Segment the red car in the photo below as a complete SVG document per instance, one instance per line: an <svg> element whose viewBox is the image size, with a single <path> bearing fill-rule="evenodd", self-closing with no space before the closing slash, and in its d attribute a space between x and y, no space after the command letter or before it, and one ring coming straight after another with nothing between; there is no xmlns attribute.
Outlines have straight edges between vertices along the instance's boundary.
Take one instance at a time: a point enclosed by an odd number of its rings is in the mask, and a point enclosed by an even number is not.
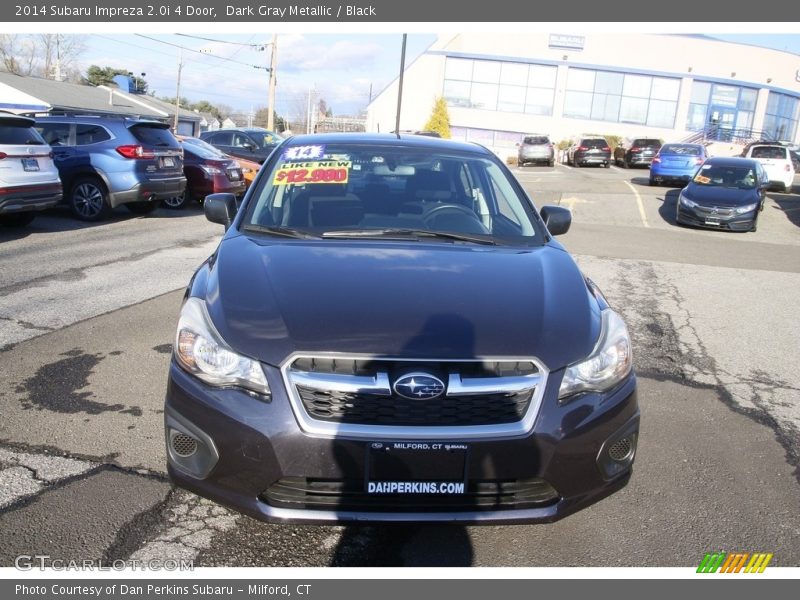
<svg viewBox="0 0 800 600"><path fill-rule="evenodd" d="M209 194L224 192L231 193L237 196L243 195L246 189L246 184L241 166L237 160L223 153L214 147L198 138L178 136L184 151L184 173L187 179L187 186L184 194L162 201L166 207L172 209L179 209L184 207L188 200L195 199L200 203Z"/></svg>

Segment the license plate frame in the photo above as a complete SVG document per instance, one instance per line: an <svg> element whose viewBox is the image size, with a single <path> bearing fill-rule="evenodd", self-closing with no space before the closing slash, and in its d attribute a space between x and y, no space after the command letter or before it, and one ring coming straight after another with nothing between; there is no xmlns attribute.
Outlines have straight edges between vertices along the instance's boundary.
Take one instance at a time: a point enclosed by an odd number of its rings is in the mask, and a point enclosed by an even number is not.
<svg viewBox="0 0 800 600"><path fill-rule="evenodd" d="M422 495L449 496L462 495L466 492L469 455L469 445L459 442L417 441L367 442L365 449L364 492L370 495Z"/></svg>
<svg viewBox="0 0 800 600"><path fill-rule="evenodd" d="M22 158L21 161L24 171L29 172L36 172L40 171L40 167L38 161L38 159L34 158Z"/></svg>

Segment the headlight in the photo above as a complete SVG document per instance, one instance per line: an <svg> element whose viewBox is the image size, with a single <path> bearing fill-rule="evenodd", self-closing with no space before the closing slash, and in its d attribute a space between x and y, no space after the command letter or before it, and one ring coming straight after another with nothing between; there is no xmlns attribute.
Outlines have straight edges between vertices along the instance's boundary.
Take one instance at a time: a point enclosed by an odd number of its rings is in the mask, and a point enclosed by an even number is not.
<svg viewBox="0 0 800 600"><path fill-rule="evenodd" d="M559 400L580 392L591 391L600 392L610 389L624 379L632 370L632 356L630 339L625 323L617 313L610 309L602 311L601 333L597 344L592 352L586 359L567 368L563 378L559 392Z"/></svg>
<svg viewBox="0 0 800 600"><path fill-rule="evenodd" d="M261 365L256 361L238 354L231 350L224 342L211 321L204 302L197 298L189 298L182 308L177 330L175 346L175 357L181 367L206 383L219 387L240 387L266 396L270 395L270 389Z"/></svg>
<svg viewBox="0 0 800 600"><path fill-rule="evenodd" d="M680 203L689 208L693 208L697 206L697 203L696 203L692 201L687 198L681 193L679 197L679 199Z"/></svg>
<svg viewBox="0 0 800 600"><path fill-rule="evenodd" d="M738 214L742 214L753 211L758 207L758 203L754 203L749 205L741 206L736 208L735 211Z"/></svg>

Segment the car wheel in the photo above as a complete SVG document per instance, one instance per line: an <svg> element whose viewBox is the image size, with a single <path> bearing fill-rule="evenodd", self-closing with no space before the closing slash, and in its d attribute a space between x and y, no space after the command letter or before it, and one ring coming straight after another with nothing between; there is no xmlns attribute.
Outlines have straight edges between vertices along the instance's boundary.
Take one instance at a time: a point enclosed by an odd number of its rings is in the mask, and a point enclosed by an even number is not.
<svg viewBox="0 0 800 600"><path fill-rule="evenodd" d="M658 184L656 180L651 177L650 176L648 183L649 181L649 186L655 186Z"/></svg>
<svg viewBox="0 0 800 600"><path fill-rule="evenodd" d="M34 219L37 213L33 212L23 212L19 213L4 215L0 216L0 226L7 227L23 227L29 225Z"/></svg>
<svg viewBox="0 0 800 600"><path fill-rule="evenodd" d="M159 206L159 202L155 201L141 201L139 202L133 202L125 204L126 208L131 212L135 214L148 214L156 210Z"/></svg>
<svg viewBox="0 0 800 600"><path fill-rule="evenodd" d="M162 203L166 209L177 210L181 209L185 207L188 201L188 194L185 189L182 193L177 196L172 197L163 199Z"/></svg>
<svg viewBox="0 0 800 600"><path fill-rule="evenodd" d="M555 163L555 161L554 159L550 159L548 162L548 166L551 167L553 167Z"/></svg>
<svg viewBox="0 0 800 600"><path fill-rule="evenodd" d="M84 221L98 221L107 217L111 213L111 208L108 202L108 194L104 184L100 180L95 177L86 177L76 180L72 187L69 199L69 206L75 216Z"/></svg>

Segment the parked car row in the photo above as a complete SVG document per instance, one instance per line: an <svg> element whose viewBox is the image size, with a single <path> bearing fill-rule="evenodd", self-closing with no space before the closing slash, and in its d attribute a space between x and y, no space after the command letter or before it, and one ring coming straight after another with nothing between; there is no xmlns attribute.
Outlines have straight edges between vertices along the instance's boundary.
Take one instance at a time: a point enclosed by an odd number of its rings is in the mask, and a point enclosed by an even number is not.
<svg viewBox="0 0 800 600"><path fill-rule="evenodd" d="M197 138L174 137L167 123L120 116L76 115L45 116L33 118L0 111L0 226L23 226L29 224L38 212L64 202L80 220L97 221L106 217L113 208L123 205L136 214L146 214L163 205L169 208L182 208L189 199L202 200L208 193L228 192L241 197L259 169L260 163L230 157L219 149ZM276 135L260 129L262 142Z"/></svg>

